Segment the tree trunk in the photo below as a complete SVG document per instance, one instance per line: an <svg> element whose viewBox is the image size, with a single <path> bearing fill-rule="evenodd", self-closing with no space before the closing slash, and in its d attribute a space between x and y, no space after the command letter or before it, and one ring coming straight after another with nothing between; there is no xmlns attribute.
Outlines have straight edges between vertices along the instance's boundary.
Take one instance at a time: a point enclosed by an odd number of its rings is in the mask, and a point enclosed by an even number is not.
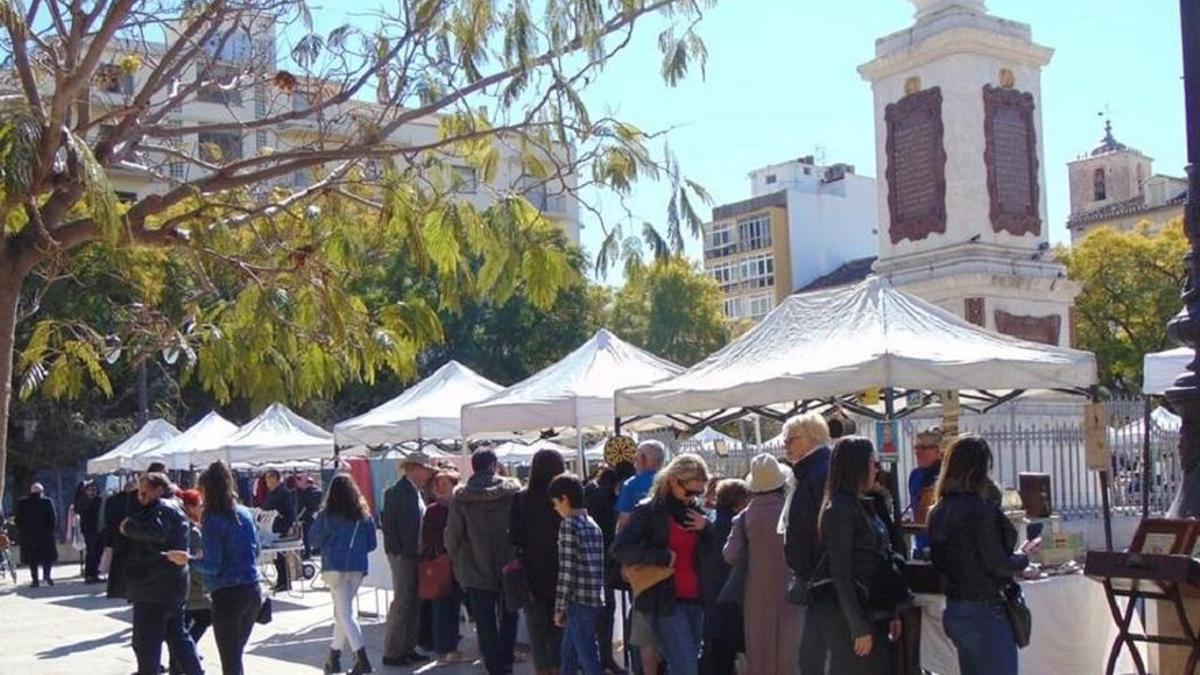
<svg viewBox="0 0 1200 675"><path fill-rule="evenodd" d="M13 261L0 258L3 269L0 269L0 512L5 488L7 465L7 454L9 435L9 418L13 387L13 369L18 305L22 284L22 279L18 266Z"/></svg>

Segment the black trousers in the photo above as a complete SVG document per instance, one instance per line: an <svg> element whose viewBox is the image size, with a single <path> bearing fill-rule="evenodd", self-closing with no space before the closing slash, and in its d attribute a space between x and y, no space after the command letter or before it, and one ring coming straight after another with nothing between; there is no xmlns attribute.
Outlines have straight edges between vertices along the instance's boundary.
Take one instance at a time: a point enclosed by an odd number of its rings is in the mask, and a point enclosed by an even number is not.
<svg viewBox="0 0 1200 675"><path fill-rule="evenodd" d="M183 615L183 603L133 602L133 636L132 641L138 665L138 675L159 675L162 647L166 643L173 663L186 675L200 675L202 671L193 641L184 628Z"/></svg>
<svg viewBox="0 0 1200 675"><path fill-rule="evenodd" d="M877 622L872 625L872 650L866 657L860 657L855 654L849 624L835 597L822 597L807 608L801 644L801 661L823 653L828 654L828 672L832 675L891 675L894 646L888 639L888 627L886 622Z"/></svg>
<svg viewBox="0 0 1200 675"><path fill-rule="evenodd" d="M50 582L51 578L52 563L43 563L41 564L31 564L29 565L32 581L36 583L39 579L38 570L41 569L42 574L42 578Z"/></svg>
<svg viewBox="0 0 1200 675"><path fill-rule="evenodd" d="M616 605L614 588L606 584L604 590L604 605L600 610L597 623L598 627L598 640L602 665L608 665L614 663L613 650L613 639Z"/></svg>
<svg viewBox="0 0 1200 675"><path fill-rule="evenodd" d="M277 578L275 586L276 590L290 590L290 581L286 554L282 553L277 553L274 562L274 566L277 573Z"/></svg>
<svg viewBox="0 0 1200 675"><path fill-rule="evenodd" d="M86 550L85 555L84 576L85 580L95 579L99 577L99 564L104 549L103 536L99 534L94 534L85 536Z"/></svg>
<svg viewBox="0 0 1200 675"><path fill-rule="evenodd" d="M261 590L258 583L250 583L216 590L211 594L212 602L211 616L213 633L220 657L223 675L243 675L242 656L262 604Z"/></svg>

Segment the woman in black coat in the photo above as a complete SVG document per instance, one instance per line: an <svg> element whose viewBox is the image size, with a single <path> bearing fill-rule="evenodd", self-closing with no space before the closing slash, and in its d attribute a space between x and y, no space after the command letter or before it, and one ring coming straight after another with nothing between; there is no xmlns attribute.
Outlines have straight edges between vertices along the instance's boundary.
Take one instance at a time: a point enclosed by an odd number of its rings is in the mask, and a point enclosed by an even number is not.
<svg viewBox="0 0 1200 675"><path fill-rule="evenodd" d="M57 519L54 503L44 496L43 486L39 483L34 483L30 489L30 494L18 501L15 511L15 524L18 530L21 563L30 567L33 588L39 586L39 567L47 584L53 586L51 571L53 563L57 561L57 548L56 539Z"/></svg>
<svg viewBox="0 0 1200 675"><path fill-rule="evenodd" d="M533 603L525 608L535 669L539 675L558 671L561 649L561 630L554 625L554 609L558 567L558 534L561 518L554 509L547 494L550 480L566 471L562 456L556 451L544 448L533 455L528 486L518 494L512 503L510 521L510 539L528 575Z"/></svg>
<svg viewBox="0 0 1200 675"><path fill-rule="evenodd" d="M104 537L106 546L112 548L110 564L107 577L106 596L111 599L123 599L127 598L125 569L129 555L130 541L119 529L120 523L140 509L137 493L138 482L131 480L127 483L125 491L111 495L103 504L105 526Z"/></svg>

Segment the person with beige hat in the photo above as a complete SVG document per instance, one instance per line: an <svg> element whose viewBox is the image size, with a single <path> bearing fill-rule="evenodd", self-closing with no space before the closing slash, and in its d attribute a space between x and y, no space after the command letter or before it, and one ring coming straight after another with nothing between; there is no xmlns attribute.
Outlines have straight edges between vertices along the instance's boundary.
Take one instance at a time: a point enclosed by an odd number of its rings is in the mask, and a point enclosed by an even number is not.
<svg viewBox="0 0 1200 675"><path fill-rule="evenodd" d="M409 453L400 460L399 467L404 475L385 492L381 520L385 550L392 573L394 596L388 615L383 664L389 666L405 666L423 662L429 659L416 651L420 616L420 603L418 597L418 560L420 524L425 511L425 505L421 493L437 469L432 457L420 450Z"/></svg>
<svg viewBox="0 0 1200 675"><path fill-rule="evenodd" d="M769 453L762 453L752 459L749 473L745 479L752 497L749 506L737 516L723 550L724 558L732 565L744 564L746 571L742 601L748 672L758 675L794 675L800 671L795 645L796 637L802 633L803 609L787 601L787 592L793 577L785 556L784 536L776 527L785 506L787 492L794 480L792 470Z"/></svg>

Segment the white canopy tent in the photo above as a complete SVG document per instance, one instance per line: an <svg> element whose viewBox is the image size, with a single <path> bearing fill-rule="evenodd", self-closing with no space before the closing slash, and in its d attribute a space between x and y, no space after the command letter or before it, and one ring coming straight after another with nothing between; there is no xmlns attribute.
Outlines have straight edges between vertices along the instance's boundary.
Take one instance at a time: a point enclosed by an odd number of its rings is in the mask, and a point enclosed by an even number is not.
<svg viewBox="0 0 1200 675"><path fill-rule="evenodd" d="M273 403L258 416L224 439L219 447L193 454L195 463L200 466L219 459L231 464L240 463L256 464L297 460L314 460L332 457L334 448L333 434L298 415L281 403Z"/></svg>
<svg viewBox="0 0 1200 675"><path fill-rule="evenodd" d="M1155 406L1149 414L1150 426L1151 430L1155 430L1163 432L1177 432L1181 429L1182 421L1180 417L1162 406ZM1115 444L1117 439L1142 439L1145 427L1145 416L1129 422L1121 426L1109 430L1110 440Z"/></svg>
<svg viewBox="0 0 1200 675"><path fill-rule="evenodd" d="M716 430L712 426L707 426L703 429L690 437L689 441L701 444L707 448L714 447L717 442L724 443L727 448L732 448L741 447L742 443L741 441Z"/></svg>
<svg viewBox="0 0 1200 675"><path fill-rule="evenodd" d="M220 447L224 440L237 431L238 427L215 411L213 411L183 432L149 451L135 456L133 468L144 469L154 462L162 462L170 470L185 470L199 465L194 459L193 454L214 450Z"/></svg>
<svg viewBox="0 0 1200 675"><path fill-rule="evenodd" d="M1143 394L1162 395L1173 386L1175 380L1191 361L1195 353L1189 348L1182 347L1144 355L1143 360Z"/></svg>
<svg viewBox="0 0 1200 675"><path fill-rule="evenodd" d="M467 436L490 432L522 431L560 427L572 427L581 432L586 429L601 429L613 426L615 418L613 392L622 388L648 384L679 373L682 368L631 345L605 329L600 329L592 338L563 359L528 378L482 401L462 406L462 432Z"/></svg>
<svg viewBox="0 0 1200 675"><path fill-rule="evenodd" d="M976 390L1080 389L1096 383L1096 362L1092 353L1028 342L984 330L935 305L893 288L884 278L872 277L856 285L790 296L746 334L683 373L653 384L625 388L616 393L617 411L621 416L663 414L733 409L836 397L878 388L933 391Z"/></svg>
<svg viewBox="0 0 1200 675"><path fill-rule="evenodd" d="M510 464L528 464L536 453L545 449L554 450L563 456L564 460L569 460L573 452L569 447L544 439L528 444L512 441L503 443L493 448L498 460L503 463Z"/></svg>
<svg viewBox="0 0 1200 675"><path fill-rule="evenodd" d="M425 379L409 388L397 397L361 415L339 423L334 428L334 437L338 446L391 444L417 440L462 438L460 415L463 405L483 400L502 390L501 386L484 378L456 361L450 361Z"/></svg>
<svg viewBox="0 0 1200 675"><path fill-rule="evenodd" d="M150 451L160 446L165 442L179 435L180 431L173 424L161 419L154 419L149 421L130 437L106 453L87 461L87 473L97 474L134 469L133 460L138 454Z"/></svg>

